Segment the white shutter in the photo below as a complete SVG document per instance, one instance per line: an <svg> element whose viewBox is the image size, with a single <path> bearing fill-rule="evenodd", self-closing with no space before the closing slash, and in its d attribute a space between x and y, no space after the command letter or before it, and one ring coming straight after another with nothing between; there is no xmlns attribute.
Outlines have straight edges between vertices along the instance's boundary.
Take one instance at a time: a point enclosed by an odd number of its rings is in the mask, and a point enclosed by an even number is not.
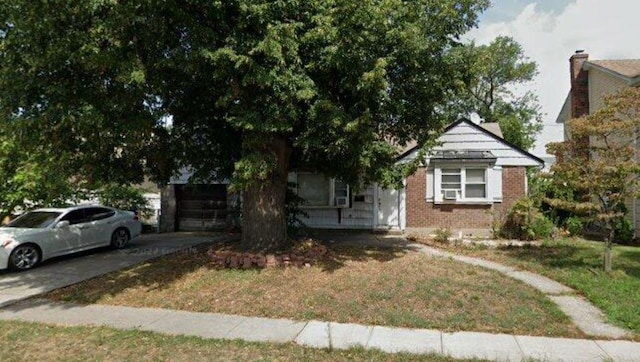
<svg viewBox="0 0 640 362"><path fill-rule="evenodd" d="M432 199L436 202L442 202L443 200L443 196L441 192L441 187L442 173L440 168L434 168L433 171L433 178L432 185L433 183L433 188L431 188L433 193L432 195Z"/></svg>
<svg viewBox="0 0 640 362"><path fill-rule="evenodd" d="M426 172L426 200L430 202L434 201L434 170L432 169L427 169Z"/></svg>
<svg viewBox="0 0 640 362"><path fill-rule="evenodd" d="M502 189L503 191L502 184L502 166L496 166L488 169L489 178L488 178L489 200L496 202L502 202Z"/></svg>

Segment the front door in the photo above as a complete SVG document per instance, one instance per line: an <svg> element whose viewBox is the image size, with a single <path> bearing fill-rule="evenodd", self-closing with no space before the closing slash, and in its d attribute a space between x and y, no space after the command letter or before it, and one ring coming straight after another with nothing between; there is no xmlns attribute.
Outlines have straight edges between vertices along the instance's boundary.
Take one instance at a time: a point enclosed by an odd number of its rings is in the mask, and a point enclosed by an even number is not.
<svg viewBox="0 0 640 362"><path fill-rule="evenodd" d="M392 189L385 189L378 187L377 192L377 227L383 229L400 229L399 216L399 194L398 190Z"/></svg>

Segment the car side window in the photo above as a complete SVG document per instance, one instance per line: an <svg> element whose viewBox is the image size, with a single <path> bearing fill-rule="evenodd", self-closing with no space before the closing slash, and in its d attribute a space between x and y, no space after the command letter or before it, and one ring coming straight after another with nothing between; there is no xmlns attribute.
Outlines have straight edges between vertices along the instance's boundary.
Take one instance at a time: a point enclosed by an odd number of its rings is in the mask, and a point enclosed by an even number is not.
<svg viewBox="0 0 640 362"><path fill-rule="evenodd" d="M115 211L106 208L96 207L91 207L93 208L89 208L85 209L85 216L88 221L95 221L105 219L110 217L114 215Z"/></svg>
<svg viewBox="0 0 640 362"><path fill-rule="evenodd" d="M61 218L61 221L69 221L69 224L72 225L81 223L86 222L83 208L78 210L75 210L71 211Z"/></svg>

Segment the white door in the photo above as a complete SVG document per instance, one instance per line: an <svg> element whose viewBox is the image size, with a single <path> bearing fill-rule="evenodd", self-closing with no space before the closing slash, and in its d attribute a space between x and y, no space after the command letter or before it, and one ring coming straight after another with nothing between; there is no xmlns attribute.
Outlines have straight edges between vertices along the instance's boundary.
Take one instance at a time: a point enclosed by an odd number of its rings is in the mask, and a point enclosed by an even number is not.
<svg viewBox="0 0 640 362"><path fill-rule="evenodd" d="M82 230L83 247L97 247L107 245L109 245L111 240L111 235L114 229L114 224L117 218L114 211L110 209L99 207L90 207L85 209L85 216L88 223L85 224L86 228Z"/></svg>
<svg viewBox="0 0 640 362"><path fill-rule="evenodd" d="M377 192L377 227L384 229L400 229L399 216L399 194L398 190L390 189L385 189L378 187Z"/></svg>

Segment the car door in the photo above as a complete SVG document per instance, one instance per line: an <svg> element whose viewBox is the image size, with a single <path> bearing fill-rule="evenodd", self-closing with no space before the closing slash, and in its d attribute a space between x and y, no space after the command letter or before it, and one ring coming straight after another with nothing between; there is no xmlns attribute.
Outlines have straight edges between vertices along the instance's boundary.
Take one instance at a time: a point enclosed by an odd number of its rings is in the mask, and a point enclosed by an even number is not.
<svg viewBox="0 0 640 362"><path fill-rule="evenodd" d="M85 221L84 210L80 209L76 209L68 212L59 221L69 221L69 228L55 228L54 231L56 234L55 241L55 245L52 245L52 249L56 250L52 253L56 255L71 252L82 247L81 238L82 228Z"/></svg>
<svg viewBox="0 0 640 362"><path fill-rule="evenodd" d="M83 229L82 236L85 240L87 246L100 246L109 245L111 240L111 234L113 230L115 218L114 219L115 212L114 210L102 207L90 207L85 209L85 216L87 219L87 228Z"/></svg>

